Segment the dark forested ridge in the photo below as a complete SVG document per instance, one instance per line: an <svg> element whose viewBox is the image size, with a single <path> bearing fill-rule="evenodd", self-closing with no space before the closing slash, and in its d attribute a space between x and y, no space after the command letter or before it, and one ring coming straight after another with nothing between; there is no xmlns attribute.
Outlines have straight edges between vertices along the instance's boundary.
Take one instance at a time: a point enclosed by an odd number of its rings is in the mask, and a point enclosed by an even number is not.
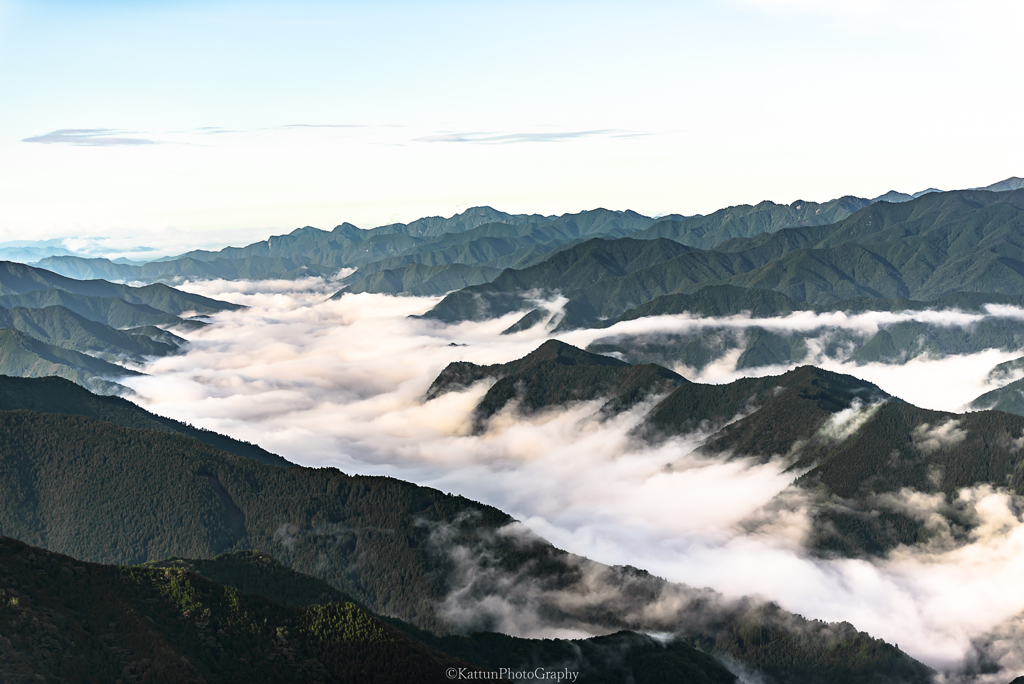
<svg viewBox="0 0 1024 684"><path fill-rule="evenodd" d="M477 632L467 636L455 635L439 637L395 618L380 618L401 635L484 669L499 673L502 668L523 672L541 668L547 671L569 669L580 674L575 681L587 683L653 682L682 680L696 684L732 684L737 679L715 659L678 639L666 641L630 632L622 632L611 636L569 641L560 639L523 639L492 632ZM341 604L354 602L351 597L320 580L284 567L269 555L258 552L248 551L221 555L209 560L173 559L148 563L147 567L184 569L247 593L258 594L284 606L304 607L330 603Z"/></svg>
<svg viewBox="0 0 1024 684"><path fill-rule="evenodd" d="M527 412L571 402L606 398L605 414L626 409L652 394L662 393L686 381L676 373L653 364L635 367L613 358L587 352L556 340L549 340L522 359L504 364L484 366L463 362L451 363L433 382L426 395L427 401L448 391L463 389L479 381L490 378L496 380L476 408L474 423L478 432L483 430L487 420L513 400L517 400L519 409Z"/></svg>
<svg viewBox="0 0 1024 684"><path fill-rule="evenodd" d="M283 606L257 594L213 582L183 568L121 567L88 563L0 537L0 680L13 684L23 682L273 682L417 682L429 684L445 680L444 672L452 667L475 671L474 667L415 641L345 599L300 607Z"/></svg>
<svg viewBox="0 0 1024 684"><path fill-rule="evenodd" d="M24 409L38 412L85 416L126 428L153 430L190 437L221 450L265 464L283 466L293 465L289 461L254 444L240 441L212 431L199 428L168 418L156 415L123 398L114 396L98 396L74 383L57 377L29 378L0 375L0 412Z"/></svg>
<svg viewBox="0 0 1024 684"><path fill-rule="evenodd" d="M611 568L559 551L542 540L495 533L514 522L500 511L468 500L388 478L347 476L333 469L279 468L231 455L184 436L118 426L82 416L18 410L0 412L0 534L90 561L123 564L176 557L207 558L226 552L255 548L272 555L291 568L322 579L378 614L393 615L434 631L486 629L497 626L484 603L467 625L450 603L455 588L460 601L483 599L516 605L518 591L531 590L537 609L557 626L601 632L634 629L678 633L684 644L704 640L707 648L768 672L786 673L786 661L803 674L791 681L819 681L836 660L821 660L821 653L858 654L851 682L870 681L884 673L909 672L908 681L927 681L927 670L893 647L850 628L813 623L779 610L752 611L750 603L736 604L714 594L674 584L628 568ZM645 604L671 597L677 610L646 615ZM486 572L465 574L464 562L482 563ZM704 622L711 605L719 619L712 632ZM688 651L676 645L666 657L678 663ZM771 637L751 642L741 637L750 630ZM786 660L772 641L785 645ZM480 646L480 658L493 652Z"/></svg>
<svg viewBox="0 0 1024 684"><path fill-rule="evenodd" d="M432 602L444 597L447 558L428 552L431 521L438 524L472 512L490 527L512 522L504 513L469 501L388 478L350 477L332 469L280 468L229 454L185 436L128 428L81 416L19 410L0 412L0 505L0 533L91 561L124 564L176 556L202 558L232 550L259 549L274 554L294 568L321 577L377 611L436 626Z"/></svg>

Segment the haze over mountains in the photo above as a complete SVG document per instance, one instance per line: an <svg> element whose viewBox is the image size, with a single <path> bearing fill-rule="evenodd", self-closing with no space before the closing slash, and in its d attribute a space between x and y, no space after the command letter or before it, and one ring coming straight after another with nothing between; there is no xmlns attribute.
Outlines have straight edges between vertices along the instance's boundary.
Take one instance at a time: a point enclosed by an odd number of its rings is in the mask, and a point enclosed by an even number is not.
<svg viewBox="0 0 1024 684"><path fill-rule="evenodd" d="M307 227L241 248L231 247L214 252L200 250L143 264L121 263L100 259L58 254L35 262L40 266L71 277L150 282L174 282L184 278L264 279L309 276L335 277L342 269L358 268L359 272L345 283L351 291L431 295L493 280L504 268L523 268L538 263L553 253L588 238L630 236L641 239L664 237L707 250L729 239L754 236L793 226L819 226L839 221L875 202L904 202L932 191L909 195L893 192L871 200L847 196L824 204L799 200L787 206L768 202L726 208L706 216L649 218L630 211L595 210L561 216L511 215L484 206L470 209L449 219L435 217L363 230L346 223L329 232ZM1011 178L978 190L999 191L1021 189L1024 180Z"/></svg>
<svg viewBox="0 0 1024 684"><path fill-rule="evenodd" d="M707 285L728 284L761 290L773 290L807 304L826 304L850 298L899 298L932 300L955 293L1024 294L1024 279L1015 268L1022 256L1016 246L1020 231L1024 191L1000 193L964 191L949 193L930 193L908 203L876 203L841 221L825 226L790 228L755 237L730 240L711 250L690 249L667 239L644 241L628 238L611 241L591 240L528 269L505 272L492 282L450 294L428 315L438 320L453 321L495 316L529 307L530 300L556 290L569 299L561 328L591 327L603 320L613 319L660 296L693 293Z"/></svg>
<svg viewBox="0 0 1024 684"><path fill-rule="evenodd" d="M688 312L708 319L750 312L753 318L780 318L798 311L833 312L960 310L985 315L989 304L1018 306L1024 293L1017 243L1021 208L1020 179L1008 179L983 191L929 192L864 200L849 197L823 204L802 202L734 207L703 217L650 219L631 212L594 211L560 217L512 216L486 208L473 209L450 219L428 219L363 231L345 223L330 233L307 228L243 248L193 253L140 266L78 262L60 257L45 264L76 277L107 277L125 280L208 278L286 278L345 275L340 293L450 294L426 316L442 321L478 320L520 310L526 313L508 332L543 324L557 333L578 328L609 326L616 322ZM741 368L808 361L825 328L800 331L734 327L716 331L721 341L707 345L708 329L654 339L605 340L598 349L662 363L680 363L697 370L738 349ZM839 353L860 362L899 362L925 354L971 353L990 348L1015 349L1020 341L1013 325L998 317L986 317L981 330L951 331L939 321L910 315L870 334L842 329L822 343L831 357Z"/></svg>
<svg viewBox="0 0 1024 684"><path fill-rule="evenodd" d="M110 677L141 677L173 662L181 679L294 675L321 682L375 672L376 681L404 681L448 667L574 670L583 682L659 681L652 672L697 682L930 682L1006 682L1023 673L1022 493L1024 298L1024 190L1018 178L985 189L733 207L698 218L596 210L567 216L509 215L487 208L364 231L345 224L329 232L306 228L252 245L137 264L56 255L43 267L0 263L0 374L0 400L0 534L19 540L0 543L0 619L17 638L0 642L2 677L70 677L47 643L78 654Z"/></svg>

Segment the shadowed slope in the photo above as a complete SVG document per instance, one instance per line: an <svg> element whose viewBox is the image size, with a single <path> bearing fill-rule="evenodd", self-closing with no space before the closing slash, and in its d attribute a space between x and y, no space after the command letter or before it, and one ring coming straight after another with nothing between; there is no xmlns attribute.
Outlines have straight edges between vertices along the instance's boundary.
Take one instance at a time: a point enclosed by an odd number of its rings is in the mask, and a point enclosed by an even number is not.
<svg viewBox="0 0 1024 684"><path fill-rule="evenodd" d="M39 412L85 416L128 428L151 430L190 437L224 451L270 465L291 466L290 462L255 445L151 413L124 398L111 396L98 396L72 382L56 377L34 378L0 376L0 411L26 409Z"/></svg>
<svg viewBox="0 0 1024 684"><path fill-rule="evenodd" d="M450 667L476 668L415 642L352 603L341 600L302 608L285 607L260 596L217 584L183 568L130 568L87 563L0 537L0 623L4 637L0 641L0 678L4 681L79 681L86 672L90 681L237 682L417 682L428 684L444 680L443 672Z"/></svg>
<svg viewBox="0 0 1024 684"><path fill-rule="evenodd" d="M666 677L696 684L732 684L737 679L713 658L678 640L673 640L667 644L647 636L629 632L583 640L521 639L494 632L477 632L471 635L440 637L393 618L382 619L396 633L482 668L497 672L503 668L522 672L542 669L556 671L566 668L579 673L578 682L588 683L633 681L638 684L664 681ZM248 593L259 594L281 605L301 607L329 603L343 604L353 602L352 598L318 579L287 569L265 553L246 551L222 555L210 560L171 559L149 563L148 567L186 569L221 584L231 586Z"/></svg>
<svg viewBox="0 0 1024 684"><path fill-rule="evenodd" d="M102 393L118 393L126 389L115 382L117 378L139 374L139 372L81 353L42 342L24 333L10 329L0 329L0 374L30 378L41 378L47 376L58 376Z"/></svg>

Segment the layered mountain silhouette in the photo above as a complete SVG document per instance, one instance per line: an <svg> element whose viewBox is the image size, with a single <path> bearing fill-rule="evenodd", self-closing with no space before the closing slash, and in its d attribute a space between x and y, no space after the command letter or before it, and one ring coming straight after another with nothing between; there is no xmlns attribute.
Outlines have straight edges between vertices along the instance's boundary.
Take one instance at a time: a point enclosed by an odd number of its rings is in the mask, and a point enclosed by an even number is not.
<svg viewBox="0 0 1024 684"><path fill-rule="evenodd" d="M1018 246L1024 226L1024 189L1005 192L971 191L929 193L904 203L875 202L840 221L826 225L788 228L751 237L731 239L707 250L691 248L669 239L638 240L636 235L612 240L595 239L570 247L529 268L506 270L490 283L468 287L447 296L425 317L446 322L490 318L521 310L531 311L539 293L560 294L570 299L558 329L596 326L665 295L692 294L709 285L732 285L755 290L770 290L810 305L825 305L853 298L909 299L930 301L953 294L1024 295L1024 256ZM678 299L675 306L661 306L660 313L679 313L688 302Z"/></svg>
<svg viewBox="0 0 1024 684"><path fill-rule="evenodd" d="M343 268L357 268L359 272L344 279L347 291L431 295L492 281L504 268L522 269L538 263L557 252L594 237L614 238L631 236L643 239L665 238L704 250L735 238L747 238L792 227L825 225L839 221L874 203L908 201L934 190L909 195L892 192L872 200L848 196L822 203L799 200L787 205L770 202L729 207L707 215L646 217L631 211L593 210L559 216L512 215L486 207L474 207L450 218L432 217L365 230L343 223L330 232L307 227L243 247L232 247L213 252L201 250L144 263L84 257L57 251L36 264L72 278L151 282L174 282L177 278L235 279L294 278L310 275L333 277ZM1005 191L1020 188L1012 178L982 190Z"/></svg>
<svg viewBox="0 0 1024 684"><path fill-rule="evenodd" d="M117 393L125 388L115 383L115 379L140 373L82 353L46 343L19 331L10 329L0 329L0 369L5 375L36 378L55 376L67 379L98 392L107 393Z"/></svg>
<svg viewBox="0 0 1024 684"><path fill-rule="evenodd" d="M139 367L150 359L178 353L186 342L166 328L194 328L206 324L196 316L240 308L238 306L183 292L161 284L142 287L132 287L100 280L80 281L18 263L0 261L0 374L29 377L60 376L102 393L122 393L127 390L116 382L118 378L138 374L137 370L124 367L125 362Z"/></svg>
<svg viewBox="0 0 1024 684"><path fill-rule="evenodd" d="M179 316L186 313L208 314L241 308L234 305L178 290L163 284L158 284L136 287L100 280L75 280L47 270L13 262L0 262L0 296L23 295L42 292L57 291L85 297L105 299L118 298L130 305L144 306Z"/></svg>
<svg viewBox="0 0 1024 684"><path fill-rule="evenodd" d="M198 250L145 263L78 256L46 244L33 252L31 245L14 248L23 258L46 254L36 265L72 278L172 283L181 278L206 279L237 279L295 278L312 275L333 278L343 269L359 269L342 280L347 291L395 294L436 295L463 287L488 283L506 269L524 269L590 238L665 238L706 251L730 240L774 233L785 228L822 226L841 221L869 206L909 202L929 194L949 194L930 189L911 194L893 191L870 200L849 196L821 203L798 200L787 205L768 202L728 207L708 215L647 217L631 211L593 210L559 216L513 215L487 207L474 207L450 218L428 217L406 224L391 224L364 231L346 222L327 232L309 226L243 247L231 247L216 251ZM1021 189L1021 178L1010 178L975 191L1006 192Z"/></svg>

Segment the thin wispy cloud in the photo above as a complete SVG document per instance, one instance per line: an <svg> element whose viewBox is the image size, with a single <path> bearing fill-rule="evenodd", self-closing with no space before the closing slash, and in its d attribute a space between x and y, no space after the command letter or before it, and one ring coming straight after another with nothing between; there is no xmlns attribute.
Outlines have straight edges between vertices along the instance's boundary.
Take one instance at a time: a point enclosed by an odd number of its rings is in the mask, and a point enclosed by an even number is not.
<svg viewBox="0 0 1024 684"><path fill-rule="evenodd" d="M213 126L195 128L195 132L205 135L210 135L232 133L242 133L247 132L242 130L229 129Z"/></svg>
<svg viewBox="0 0 1024 684"><path fill-rule="evenodd" d="M164 140L159 141L137 136L150 134L106 128L89 128L87 129L60 129L41 135L24 138L21 142L52 144L65 144L81 146L130 146L166 144ZM368 126L356 124L305 124L300 123L252 129L235 129L218 126L203 126L188 130L171 130L158 134L163 136L241 134L265 131L301 129L339 129L368 128ZM185 141L176 144L191 144Z"/></svg>
<svg viewBox="0 0 1024 684"><path fill-rule="evenodd" d="M493 134L495 133L465 132L439 133L417 138L413 141L420 142L472 143L479 144L505 144L529 142L559 142L588 137L604 136L609 137L637 136L647 134L611 129L600 129L596 130L574 131Z"/></svg>
<svg viewBox="0 0 1024 684"><path fill-rule="evenodd" d="M105 128L95 128L93 129L60 129L43 135L24 138L21 142L52 144L68 144L82 146L133 146L159 144L155 141L143 138L126 136L123 131Z"/></svg>
<svg viewBox="0 0 1024 684"><path fill-rule="evenodd" d="M356 124L306 124L300 123L266 127L251 129L228 129L220 127L212 126L201 127L196 129L197 132L204 134L235 133L250 133L262 131L266 131L296 129L330 129L367 128L371 126Z"/></svg>
<svg viewBox="0 0 1024 684"><path fill-rule="evenodd" d="M368 126L357 124L290 124L277 127L286 129L291 128L365 128Z"/></svg>

